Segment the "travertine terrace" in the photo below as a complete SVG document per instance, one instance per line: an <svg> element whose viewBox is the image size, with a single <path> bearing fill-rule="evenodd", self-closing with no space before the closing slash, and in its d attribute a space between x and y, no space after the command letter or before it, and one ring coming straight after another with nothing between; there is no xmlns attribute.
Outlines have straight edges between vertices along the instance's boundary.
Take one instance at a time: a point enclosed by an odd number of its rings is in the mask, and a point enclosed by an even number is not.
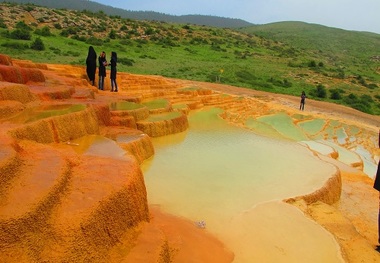
<svg viewBox="0 0 380 263"><path fill-rule="evenodd" d="M334 132L347 125L346 131L355 135L356 141L346 140L343 146L348 149L359 143L375 156L379 154L374 141L376 134L373 123L367 122L360 126L350 126L343 121L331 120L328 115L308 114L300 118L291 99L284 101L273 96L225 87L210 84L168 79L158 76L141 76L119 72L118 79L121 92L111 93L107 82L105 91L99 91L87 81L84 67L37 64L30 61L19 61L0 54L0 257L3 262L182 262L190 257L196 262L233 262L234 255L219 241L187 220L164 214L156 207L150 207L147 202L147 194L142 173L139 165L154 154L154 148L150 138L186 131L188 127L187 115L190 111L208 107L221 107L225 112L220 116L233 124L248 128L247 121L252 118L285 112L295 125L321 117L327 120L318 132L306 132L310 138L336 136ZM342 175L339 171L326 182L325 187L306 196L290 198L288 202L293 203L318 222L320 218L315 204L328 207L340 215L348 209L347 201L339 211L339 204L342 188ZM118 145L125 151L125 155L119 158L78 154L73 149L72 141L87 135L99 135L115 140L120 135L128 135L132 139ZM346 240L342 241L328 219L324 218L321 223L336 236L347 261L355 263L355 254L349 249L354 245ZM144 106L132 109L112 109L111 103L127 102L140 105L158 99L168 100L166 107L151 109ZM369 229L364 228L355 231L366 250L369 259L376 259L376 254L372 254L370 244L375 234L366 236L361 233ZM370 189L371 179L354 173L350 178L356 182L361 180ZM332 147L326 158L338 158L337 152ZM364 165L355 158L349 166L359 168ZM269 134L286 139L286 135L278 131ZM269 131L250 127L258 133L264 133ZM155 120L149 118L155 116L161 116ZM321 158L325 156L315 151ZM347 180L343 172L343 181Z"/></svg>

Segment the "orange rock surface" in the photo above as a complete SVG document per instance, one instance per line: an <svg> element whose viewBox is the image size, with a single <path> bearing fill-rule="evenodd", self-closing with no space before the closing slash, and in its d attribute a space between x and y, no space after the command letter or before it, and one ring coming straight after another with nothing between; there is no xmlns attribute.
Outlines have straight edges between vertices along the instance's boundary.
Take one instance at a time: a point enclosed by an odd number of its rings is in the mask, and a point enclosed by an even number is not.
<svg viewBox="0 0 380 263"><path fill-rule="evenodd" d="M182 113L179 119L154 123L145 121L149 114L146 110L118 112L109 107L110 103L126 101L138 103L159 98L166 98L174 104L186 104L187 110L218 106L226 111L220 116L235 125L243 126L248 117L255 117L277 112L297 113L299 99L290 96L272 94L217 84L168 79L158 76L145 76L118 73L119 93L110 93L108 80L104 91L100 91L87 82L84 67L57 65L35 65L29 61L13 61L9 56L0 55L0 257L2 262L84 262L233 262L234 254L205 230L197 228L192 222L163 213L156 207L149 207L142 173L139 164L154 155L154 149L149 136L160 136L185 131L188 127L186 114ZM322 189L305 196L291 198L287 201L295 205L334 235L347 262L379 262L380 258L373 248L377 241L377 230L378 194L372 187L372 180L356 169L336 162L341 172L327 182ZM369 145L377 130L380 119L342 106L307 100L308 118L337 119L360 127L362 134L370 134L362 142ZM125 151L125 155L118 157L82 154L75 151L73 141L87 135L102 135L117 142L119 135L130 136L130 140L116 143ZM71 112L57 113L45 109L68 108L72 105L85 105L85 109ZM41 116L33 121L17 117L24 114ZM369 146L373 155L380 155L379 149ZM196 91L185 89L194 86L202 87Z"/></svg>

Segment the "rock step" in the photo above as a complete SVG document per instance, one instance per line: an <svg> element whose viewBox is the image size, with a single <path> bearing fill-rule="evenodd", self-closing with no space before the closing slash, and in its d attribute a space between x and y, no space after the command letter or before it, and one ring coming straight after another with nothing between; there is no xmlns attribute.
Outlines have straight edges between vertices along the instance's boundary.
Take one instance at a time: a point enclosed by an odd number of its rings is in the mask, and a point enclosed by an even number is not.
<svg viewBox="0 0 380 263"><path fill-rule="evenodd" d="M30 86L29 88L31 92L32 93L36 95L39 99L44 100L48 100L55 99L53 100L64 99L69 99L76 91L74 87L62 86L57 86L51 87L53 86Z"/></svg>
<svg viewBox="0 0 380 263"><path fill-rule="evenodd" d="M0 224L1 240L0 244L10 244L18 241L22 239L31 231L35 231L46 224L46 220L50 215L51 211L59 200L60 193L64 192L66 186L70 175L70 171L68 163L58 152L49 146L34 144L30 142L25 142L20 145L23 150L19 157L21 164L19 168L14 171L13 178L7 183L6 193L1 196L0 203Z"/></svg>
<svg viewBox="0 0 380 263"><path fill-rule="evenodd" d="M162 230L158 227L154 225L150 224L144 224L143 228L136 241L136 245L128 251L126 256L117 262L126 263L142 263L140 262L148 263L167 262L162 260L161 259L165 250L168 246L167 240ZM124 250L121 249L131 247L129 240L122 240L122 246L118 245L119 250L117 255L111 255L111 258L115 258L120 257L120 252Z"/></svg>
<svg viewBox="0 0 380 263"><path fill-rule="evenodd" d="M126 116L130 116L134 117L136 121L144 120L145 119L149 117L149 110L148 108L144 106L144 107L136 109L130 110L116 110L110 111L110 115L113 116L123 117Z"/></svg>
<svg viewBox="0 0 380 263"><path fill-rule="evenodd" d="M22 103L28 103L36 100L36 99L30 91L29 87L25 85L21 84L17 84L13 83L5 82L0 81L0 101L4 100L17 101L21 102Z"/></svg>
<svg viewBox="0 0 380 263"><path fill-rule="evenodd" d="M110 126L121 126L136 129L137 127L135 118L132 116L111 116L110 122Z"/></svg>
<svg viewBox="0 0 380 263"><path fill-rule="evenodd" d="M52 230L47 243L41 253L44 259L53 262L106 262L104 258L110 249L116 245L128 230L132 229L142 222L149 221L149 216L146 191L142 173L138 164L132 157L125 156L117 159L108 157L82 155L73 168L73 175L70 182L70 190L62 199L60 205L55 211L52 218Z"/></svg>

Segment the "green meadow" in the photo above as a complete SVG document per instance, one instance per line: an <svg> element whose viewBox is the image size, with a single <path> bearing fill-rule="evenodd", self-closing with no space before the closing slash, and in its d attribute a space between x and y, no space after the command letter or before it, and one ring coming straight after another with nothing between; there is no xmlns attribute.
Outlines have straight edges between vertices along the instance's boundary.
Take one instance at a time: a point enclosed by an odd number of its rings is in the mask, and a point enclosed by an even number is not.
<svg viewBox="0 0 380 263"><path fill-rule="evenodd" d="M29 5L20 5L1 3L0 10L3 15L0 19L0 52L18 59L27 59L35 62L85 65L88 48L92 44L98 54L104 50L109 58L111 51L118 52L118 70L138 74L161 75L167 77L210 82L214 82L270 92L299 96L301 91L305 91L309 98L343 104L371 114L380 114L380 35L363 32L355 32L298 22L285 22L232 30L202 26L131 20L118 17L109 17L102 12L94 13L87 11L58 10ZM30 39L22 39L26 30Z"/></svg>

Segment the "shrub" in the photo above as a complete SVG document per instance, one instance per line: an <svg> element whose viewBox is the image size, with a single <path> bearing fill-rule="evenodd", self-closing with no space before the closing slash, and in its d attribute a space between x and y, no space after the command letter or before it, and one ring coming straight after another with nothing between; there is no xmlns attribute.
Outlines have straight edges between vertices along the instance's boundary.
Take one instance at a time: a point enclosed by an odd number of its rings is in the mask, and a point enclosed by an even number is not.
<svg viewBox="0 0 380 263"><path fill-rule="evenodd" d="M370 83L372 84L368 84L367 87L369 89L373 89L378 88L378 85L374 83Z"/></svg>
<svg viewBox="0 0 380 263"><path fill-rule="evenodd" d="M109 38L112 39L116 39L117 37L116 31L113 29L112 29L109 34Z"/></svg>
<svg viewBox="0 0 380 263"><path fill-rule="evenodd" d="M71 38L82 42L86 42L87 40L87 38L83 36L79 36L76 34L71 37Z"/></svg>
<svg viewBox="0 0 380 263"><path fill-rule="evenodd" d="M31 45L30 48L36 50L40 51L45 50L45 46L42 40L40 39L42 38L37 37Z"/></svg>
<svg viewBox="0 0 380 263"><path fill-rule="evenodd" d="M14 39L25 40L29 40L31 39L31 35L29 31L24 29L17 29L13 31L9 34L10 39L11 38Z"/></svg>
<svg viewBox="0 0 380 263"><path fill-rule="evenodd" d="M332 89L334 90L330 90L330 98L333 100L338 100L342 99L342 97L341 92L337 89Z"/></svg>
<svg viewBox="0 0 380 263"><path fill-rule="evenodd" d="M21 30L32 31L32 28L27 25L24 21L20 21L16 24L16 28Z"/></svg>
<svg viewBox="0 0 380 263"><path fill-rule="evenodd" d="M7 27L4 20L1 18L0 19L0 28L7 28Z"/></svg>
<svg viewBox="0 0 380 263"><path fill-rule="evenodd" d="M316 91L315 95L320 98L326 98L327 96L327 92L325 87L321 84L320 84L316 87Z"/></svg>
<svg viewBox="0 0 380 263"><path fill-rule="evenodd" d="M71 50L69 51L68 52L63 55L65 56L69 56L78 57L82 54L78 53L80 52L72 51Z"/></svg>
<svg viewBox="0 0 380 263"><path fill-rule="evenodd" d="M286 87L292 87L292 83L288 80L287 79L279 80L276 79L272 77L267 81L269 82L276 86L288 88Z"/></svg>
<svg viewBox="0 0 380 263"><path fill-rule="evenodd" d="M24 50L29 48L28 44L17 42L6 42L1 45L2 46L8 48L9 48L20 50Z"/></svg>
<svg viewBox="0 0 380 263"><path fill-rule="evenodd" d="M118 63L128 66L133 66L133 63L135 63L135 61L131 59L127 58L118 58Z"/></svg>
<svg viewBox="0 0 380 263"><path fill-rule="evenodd" d="M145 35L150 35L154 34L154 29L150 27L145 30Z"/></svg>
<svg viewBox="0 0 380 263"><path fill-rule="evenodd" d="M55 23L54 26L55 28L61 30L59 29L63 29L62 28L61 24L57 23Z"/></svg>
<svg viewBox="0 0 380 263"><path fill-rule="evenodd" d="M367 85L367 84L364 78L363 78L360 74L357 78L358 81L361 85L366 87Z"/></svg>
<svg viewBox="0 0 380 263"><path fill-rule="evenodd" d="M79 29L78 28L70 27L69 28L62 30L60 34L61 36L68 37L68 36L77 34L79 31Z"/></svg>
<svg viewBox="0 0 380 263"><path fill-rule="evenodd" d="M46 26L45 26L41 29L36 29L34 33L38 35L48 37L48 36L52 36L51 31L50 33L50 28Z"/></svg>
<svg viewBox="0 0 380 263"><path fill-rule="evenodd" d="M86 42L88 44L98 46L102 46L104 42L102 39L99 39L95 37L91 37L87 39Z"/></svg>
<svg viewBox="0 0 380 263"><path fill-rule="evenodd" d="M317 65L316 61L313 60L309 62L308 66L312 68L316 68L317 66Z"/></svg>
<svg viewBox="0 0 380 263"><path fill-rule="evenodd" d="M23 9L28 12L30 12L34 10L35 8L33 6L29 5L25 6L24 5Z"/></svg>
<svg viewBox="0 0 380 263"><path fill-rule="evenodd" d="M344 102L351 107L363 112L365 112L371 114L372 112L371 104L369 103L373 102L373 99L368 95L364 95L359 98L359 97L352 93L345 97L344 98Z"/></svg>
<svg viewBox="0 0 380 263"><path fill-rule="evenodd" d="M59 48L53 47L49 47L49 49L53 51L54 54L60 55L61 54L61 50Z"/></svg>

